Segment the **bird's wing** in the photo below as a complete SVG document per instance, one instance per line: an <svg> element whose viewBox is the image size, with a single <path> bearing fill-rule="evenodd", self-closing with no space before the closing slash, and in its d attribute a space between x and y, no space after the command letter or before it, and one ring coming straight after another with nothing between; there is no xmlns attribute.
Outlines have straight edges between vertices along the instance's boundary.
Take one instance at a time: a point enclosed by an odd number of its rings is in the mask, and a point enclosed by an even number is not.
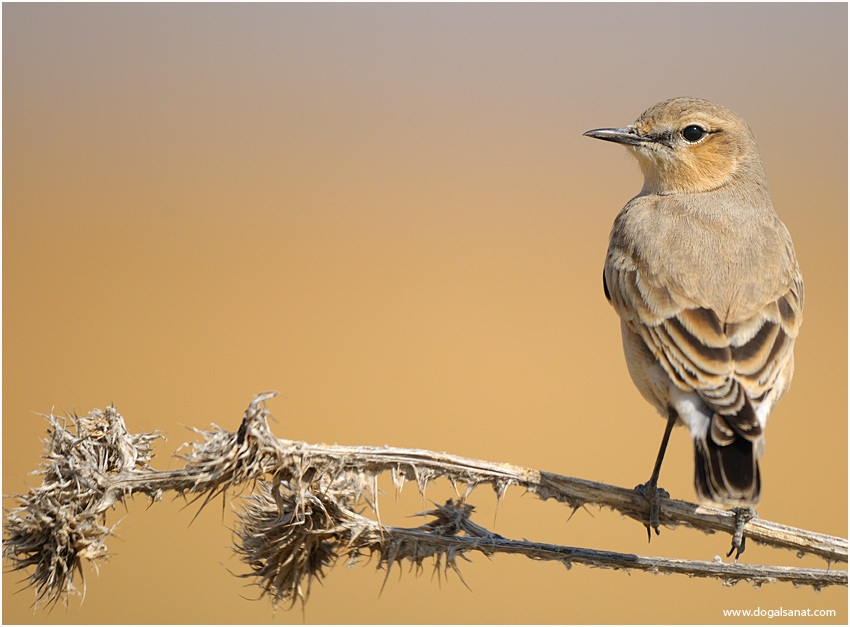
<svg viewBox="0 0 850 627"><path fill-rule="evenodd" d="M604 269L604 283L612 305L631 330L640 337L675 385L681 390L697 392L708 407L726 419L717 421L717 428L728 432L715 434L718 440L734 437L730 429L749 439L761 436L761 427L748 400L760 400L773 386L792 354L793 342L800 324L803 292L799 272L783 294L767 300L750 319L730 324L722 320L715 311L702 306L657 275L648 278L640 269L634 258L623 250L611 248Z"/></svg>

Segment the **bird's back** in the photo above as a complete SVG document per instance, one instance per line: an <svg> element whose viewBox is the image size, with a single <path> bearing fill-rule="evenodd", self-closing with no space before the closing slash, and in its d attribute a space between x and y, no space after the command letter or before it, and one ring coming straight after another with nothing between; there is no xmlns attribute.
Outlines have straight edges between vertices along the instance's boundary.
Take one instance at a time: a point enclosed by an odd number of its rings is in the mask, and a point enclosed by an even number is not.
<svg viewBox="0 0 850 627"><path fill-rule="evenodd" d="M799 280L799 269L786 227L768 204L753 205L720 191L672 196L649 195L635 197L620 213L613 228L606 264L606 276L613 266L632 266L643 289L667 292L678 308L704 308L713 311L723 323L738 323L753 317L767 304L781 297ZM621 316L629 317L633 312L617 310Z"/></svg>

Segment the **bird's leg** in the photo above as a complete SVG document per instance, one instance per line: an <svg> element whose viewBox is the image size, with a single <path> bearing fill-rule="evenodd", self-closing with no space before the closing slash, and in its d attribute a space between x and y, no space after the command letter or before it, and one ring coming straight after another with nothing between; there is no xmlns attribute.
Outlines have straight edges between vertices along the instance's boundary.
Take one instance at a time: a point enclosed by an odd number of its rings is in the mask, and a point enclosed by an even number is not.
<svg viewBox="0 0 850 627"><path fill-rule="evenodd" d="M735 507L730 511L734 511L736 515L736 526L732 541L732 546L726 557L730 557L734 551L735 555L734 561L736 562L740 556L745 550L746 546L746 538L743 534L745 524L758 516L756 510L752 507Z"/></svg>
<svg viewBox="0 0 850 627"><path fill-rule="evenodd" d="M656 535L660 535L659 525L660 503L661 498L669 498L669 492L657 486L661 467L672 429L677 419L677 414L673 409L669 409L667 422L664 434L651 477L647 483L636 486L635 490L649 501L650 507L649 517L646 527L649 541L651 541L651 530L655 529Z"/></svg>

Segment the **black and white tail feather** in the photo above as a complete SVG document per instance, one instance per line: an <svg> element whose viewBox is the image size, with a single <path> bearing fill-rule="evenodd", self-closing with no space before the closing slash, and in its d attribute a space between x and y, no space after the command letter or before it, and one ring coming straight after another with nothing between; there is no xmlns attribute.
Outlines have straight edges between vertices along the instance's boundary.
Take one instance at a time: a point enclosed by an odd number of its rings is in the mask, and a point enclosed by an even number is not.
<svg viewBox="0 0 850 627"><path fill-rule="evenodd" d="M743 410L735 416L725 417L717 413L713 414L704 437L694 438L695 465L694 484L699 500L725 506L751 506L759 502L761 484L759 462L764 444L763 430L757 420L751 404L747 401Z"/></svg>

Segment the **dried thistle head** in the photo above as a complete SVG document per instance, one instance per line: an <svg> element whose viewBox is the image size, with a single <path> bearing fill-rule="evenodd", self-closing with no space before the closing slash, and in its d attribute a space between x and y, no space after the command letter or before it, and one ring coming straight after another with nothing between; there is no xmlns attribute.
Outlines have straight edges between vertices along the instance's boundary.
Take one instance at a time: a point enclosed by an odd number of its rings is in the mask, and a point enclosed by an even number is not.
<svg viewBox="0 0 850 627"><path fill-rule="evenodd" d="M184 474L193 478L189 486L174 488L182 492L192 492L207 495L205 503L230 488L240 486L272 472L283 463L281 447L268 426L269 413L265 405L267 399L275 396L277 392L268 392L256 396L250 405L237 432L232 432L213 424L210 431L191 429L203 437L201 442L183 444L182 448L188 449L186 453L175 455L185 461Z"/></svg>
<svg viewBox="0 0 850 627"><path fill-rule="evenodd" d="M52 414L45 416L50 425L45 443L44 463L36 474L42 474L42 484L25 495L19 495L20 507L5 513L3 556L11 562L12 570L33 569L27 578L35 593L35 604L52 606L62 599L67 604L69 595L84 595L83 561L96 565L108 557L106 540L114 531L105 524L105 512L123 497L121 493L111 493L104 488L103 477L146 468L153 455L151 442L160 436L156 433L131 434L126 428L123 418L111 405L105 411L94 410L84 417L72 415L67 418L59 418ZM82 591L74 583L78 576L83 583Z"/></svg>
<svg viewBox="0 0 850 627"><path fill-rule="evenodd" d="M250 573L241 576L254 578L263 595L270 596L274 605L284 602L291 608L297 600L304 604L309 596L313 578L322 580L326 568L331 568L338 558L341 540L338 527L342 521L336 500L328 494L308 492L287 481L278 481L274 483L261 482L254 494L245 497L246 505L240 514L241 524L237 534L238 539L234 550L251 569Z"/></svg>
<svg viewBox="0 0 850 627"><path fill-rule="evenodd" d="M377 555L377 567L386 571L385 583L394 564L408 563L420 574L426 559L434 559L436 573L452 570L463 580L457 566L457 558L463 558L467 549L445 545L444 536L461 535L478 538L500 538L470 520L475 507L461 500L451 500L419 515L429 517L430 521L413 529L386 526L363 515L360 510L370 507L375 512L374 497L366 487L371 478L368 473L345 471L324 466L316 469L306 458L290 458L291 466L283 467L272 483L260 482L254 493L245 497L245 505L241 512L235 551L250 568L250 572L240 576L253 579L263 596L269 596L273 604L288 603L288 610L298 601L306 605L314 578L318 580L342 558L351 566L365 556Z"/></svg>

